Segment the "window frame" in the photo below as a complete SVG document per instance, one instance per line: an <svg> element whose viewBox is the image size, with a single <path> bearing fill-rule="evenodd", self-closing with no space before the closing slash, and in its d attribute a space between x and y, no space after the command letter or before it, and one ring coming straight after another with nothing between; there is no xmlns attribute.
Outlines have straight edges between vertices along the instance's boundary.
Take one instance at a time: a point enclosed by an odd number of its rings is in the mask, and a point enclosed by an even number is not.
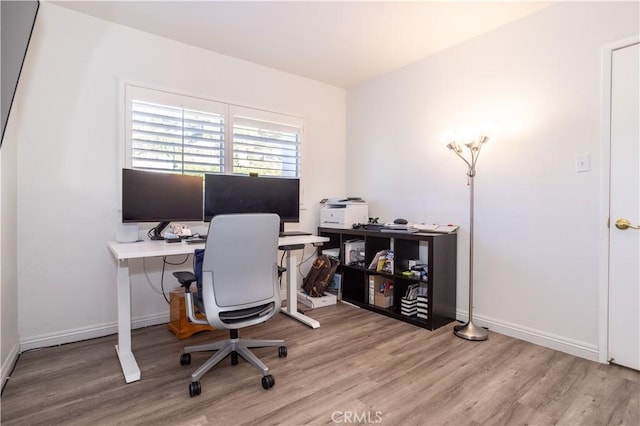
<svg viewBox="0 0 640 426"><path fill-rule="evenodd" d="M132 111L132 103L133 99L149 102L221 114L223 118L224 127L223 174L233 174L233 152L234 122L237 117L245 117L257 121L263 121L274 127L283 126L298 130L297 169L297 176L283 176L300 178L301 206L303 197L303 188L302 181L303 177L304 121L303 117L246 106L222 102L217 100L159 89L132 83L124 83L124 139L125 139L123 161L125 168L133 168Z"/></svg>

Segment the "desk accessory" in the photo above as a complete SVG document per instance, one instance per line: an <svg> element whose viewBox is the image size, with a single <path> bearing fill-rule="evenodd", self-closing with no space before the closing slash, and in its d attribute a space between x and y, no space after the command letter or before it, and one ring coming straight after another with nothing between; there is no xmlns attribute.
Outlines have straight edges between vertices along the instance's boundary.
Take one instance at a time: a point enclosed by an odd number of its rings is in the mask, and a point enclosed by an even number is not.
<svg viewBox="0 0 640 426"><path fill-rule="evenodd" d="M192 238L188 238L182 239L182 242L186 244L203 244L207 241L206 240L205 238L197 237L190 237Z"/></svg>
<svg viewBox="0 0 640 426"><path fill-rule="evenodd" d="M453 140L446 145L451 150L460 158L465 162L468 167L467 175L469 179L470 195L470 224L469 228L470 240L469 265L469 311L468 322L463 325L458 325L454 326L454 334L459 337L469 340L476 341L482 341L488 339L488 334L487 330L474 324L473 319L473 251L474 247L473 243L474 231L474 178L476 174L476 165L482 145L490 139L486 136L480 136L470 141L460 142ZM470 159L463 157L463 147L468 148L470 153Z"/></svg>
<svg viewBox="0 0 640 426"><path fill-rule="evenodd" d="M139 228L137 224L123 223L118 223L116 229L116 241L120 243L132 243L138 241L139 235Z"/></svg>

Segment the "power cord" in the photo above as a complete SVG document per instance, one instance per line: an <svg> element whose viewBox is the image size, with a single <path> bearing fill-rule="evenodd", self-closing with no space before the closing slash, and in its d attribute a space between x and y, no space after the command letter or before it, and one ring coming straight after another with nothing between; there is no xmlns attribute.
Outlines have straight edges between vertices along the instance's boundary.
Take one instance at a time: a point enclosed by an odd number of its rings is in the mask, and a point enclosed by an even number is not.
<svg viewBox="0 0 640 426"><path fill-rule="evenodd" d="M300 270L300 267L307 262L313 258L314 258L315 253L315 249L306 259L300 261L300 262L297 266L297 270L300 277L304 278L304 276ZM302 254L303 259L304 257L304 253L305 249L303 247Z"/></svg>
<svg viewBox="0 0 640 426"><path fill-rule="evenodd" d="M161 276L161 280L160 282L162 294L167 304L170 304L170 302L166 295L165 291L164 290L164 284L163 286L165 267L166 265L170 265L177 266L185 264L189 258L190 254L187 254L182 262L174 263L167 261L167 256L163 256L163 262Z"/></svg>
<svg viewBox="0 0 640 426"><path fill-rule="evenodd" d="M163 263L161 273L160 290L158 290L149 276L146 266L146 258L142 258L143 264L143 270L148 286L156 293L162 295L166 302L169 304L170 302L164 290L164 279L165 269L166 265L173 265L177 266L182 265L187 261L190 255L186 255L185 259L183 261L175 263L169 262L167 260L167 256L162 257Z"/></svg>
<svg viewBox="0 0 640 426"><path fill-rule="evenodd" d="M146 266L146 258L142 258L143 266L143 271L147 281L148 286L156 293L158 294L162 294L154 285L151 279L148 274Z"/></svg>
<svg viewBox="0 0 640 426"><path fill-rule="evenodd" d="M284 261L284 258L286 254L286 251L282 251L282 255L280 261L279 267L283 270L286 270L283 265ZM278 278L279 280L279 286L282 287L282 273L280 273Z"/></svg>

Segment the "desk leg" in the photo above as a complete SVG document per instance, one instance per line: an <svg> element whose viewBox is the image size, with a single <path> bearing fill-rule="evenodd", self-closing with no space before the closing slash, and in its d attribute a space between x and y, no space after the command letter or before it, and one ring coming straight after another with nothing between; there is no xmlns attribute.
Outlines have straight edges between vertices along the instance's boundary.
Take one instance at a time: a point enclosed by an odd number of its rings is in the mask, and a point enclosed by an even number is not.
<svg viewBox="0 0 640 426"><path fill-rule="evenodd" d="M129 269L127 260L119 260L117 272L118 336L118 343L115 347L126 382L130 383L134 381L140 380L140 370L131 349L131 303L130 282Z"/></svg>
<svg viewBox="0 0 640 426"><path fill-rule="evenodd" d="M287 307L280 310L285 314L313 328L319 328L320 326L318 321L298 312L297 307L297 260L296 255L292 254L293 250L287 250L286 258L287 258L286 266L287 270Z"/></svg>

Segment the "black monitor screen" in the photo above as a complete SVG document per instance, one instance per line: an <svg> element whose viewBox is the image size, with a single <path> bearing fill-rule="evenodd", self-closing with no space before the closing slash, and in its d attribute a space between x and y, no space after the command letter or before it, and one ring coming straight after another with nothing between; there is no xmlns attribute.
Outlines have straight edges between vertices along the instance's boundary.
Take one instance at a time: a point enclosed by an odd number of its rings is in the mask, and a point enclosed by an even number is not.
<svg viewBox="0 0 640 426"><path fill-rule="evenodd" d="M122 169L122 222L161 222L184 221L201 221L203 216L203 180L201 176L196 176L138 170Z"/></svg>
<svg viewBox="0 0 640 426"><path fill-rule="evenodd" d="M206 221L210 221L212 217L221 214L246 213L274 213L279 215L282 222L299 222L299 178L285 178L214 174L205 174L205 191L204 214Z"/></svg>

